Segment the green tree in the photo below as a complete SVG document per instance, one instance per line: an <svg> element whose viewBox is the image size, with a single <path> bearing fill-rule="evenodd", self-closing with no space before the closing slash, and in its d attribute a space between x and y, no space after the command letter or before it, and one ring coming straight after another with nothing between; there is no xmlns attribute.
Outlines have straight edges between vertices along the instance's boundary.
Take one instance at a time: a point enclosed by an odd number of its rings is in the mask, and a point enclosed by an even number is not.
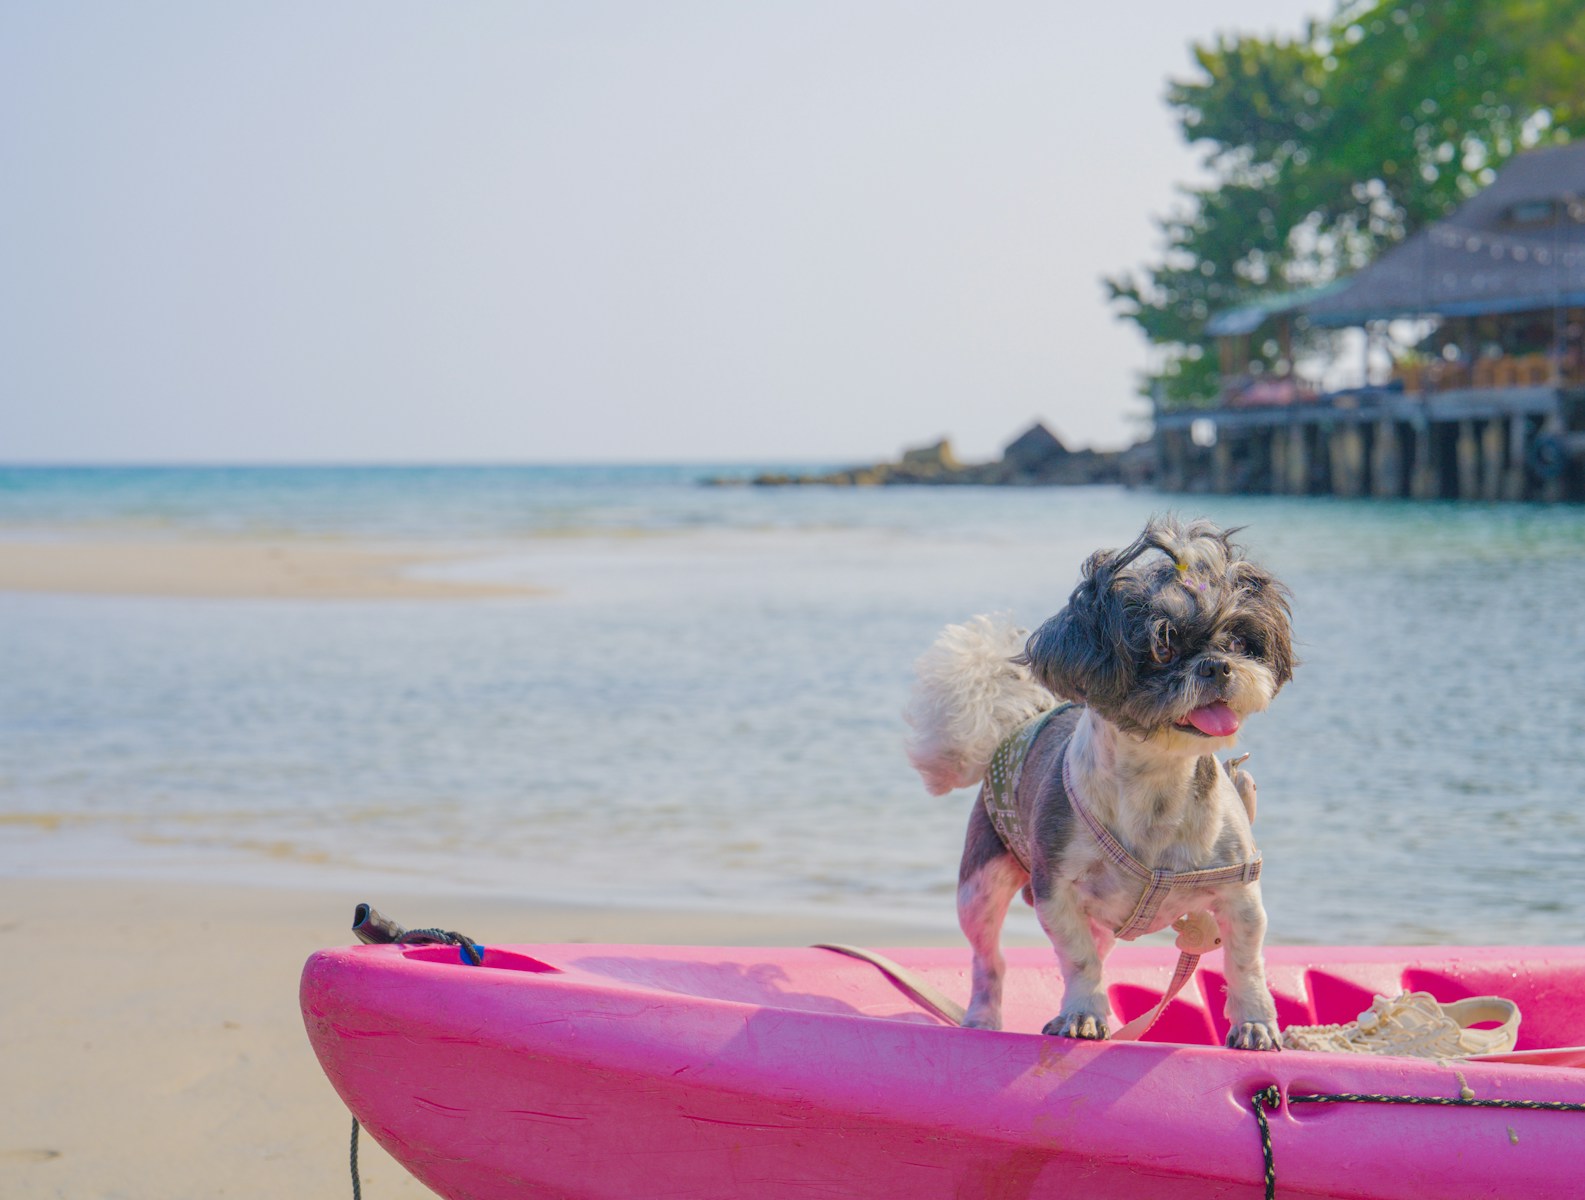
<svg viewBox="0 0 1585 1200"><path fill-rule="evenodd" d="M1350 272L1427 222L1439 219L1491 180L1496 167L1520 150L1585 131L1585 6L1574 0L1344 0L1332 20L1312 22L1294 39L1227 37L1193 48L1199 77L1171 85L1168 96L1186 141L1204 145L1213 184L1183 191L1181 211L1160 222L1166 248L1161 262L1104 281L1116 310L1163 350L1164 369L1145 383L1172 407L1211 402L1220 388L1214 347L1202 328L1210 315L1270 292L1320 284Z"/></svg>

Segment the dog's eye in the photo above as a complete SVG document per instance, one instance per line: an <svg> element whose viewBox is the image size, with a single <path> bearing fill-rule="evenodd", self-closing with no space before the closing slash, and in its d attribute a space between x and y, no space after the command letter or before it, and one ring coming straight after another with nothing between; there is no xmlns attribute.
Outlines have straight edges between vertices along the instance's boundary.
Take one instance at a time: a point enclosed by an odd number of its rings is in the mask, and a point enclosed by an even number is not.
<svg viewBox="0 0 1585 1200"><path fill-rule="evenodd" d="M1229 653L1240 655L1244 654L1246 650L1246 645L1245 640L1241 637L1234 635L1228 639L1226 648Z"/></svg>
<svg viewBox="0 0 1585 1200"><path fill-rule="evenodd" d="M1153 633L1151 651L1152 660L1159 665L1166 665L1176 660L1180 654L1175 643L1175 631L1170 624L1163 622Z"/></svg>

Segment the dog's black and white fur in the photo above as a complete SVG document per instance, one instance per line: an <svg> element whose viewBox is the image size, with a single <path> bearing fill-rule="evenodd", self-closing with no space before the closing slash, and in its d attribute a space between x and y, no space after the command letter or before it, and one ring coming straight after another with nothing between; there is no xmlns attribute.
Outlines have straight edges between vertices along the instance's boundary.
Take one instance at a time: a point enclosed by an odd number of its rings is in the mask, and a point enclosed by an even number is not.
<svg viewBox="0 0 1585 1200"><path fill-rule="evenodd" d="M1029 749L1013 799L1029 837L1030 872L1005 846L980 802L973 807L960 872L958 917L973 950L972 994L964 1025L998 1030L1004 965L998 936L1010 902L1024 887L1058 956L1064 983L1063 1011L1044 1028L1048 1035L1105 1039L1111 1015L1101 965L1140 897L1140 884L1107 858L1069 805L1061 768L1064 751L1080 802L1145 866L1182 872L1241 862L1253 855L1253 779L1218 762L1213 753L1233 747L1241 720L1265 707L1294 671L1288 591L1213 524L1154 519L1131 546L1092 554L1066 607L1030 635L987 616L946 629L918 664L919 679L909 706L910 758L933 794L981 782L997 746L1030 719L1067 698L1081 705L1051 719ZM1265 978L1262 947L1266 921L1258 880L1205 887L1163 906L1147 933L1190 911L1213 914L1224 944L1230 1047L1277 1050L1277 1014Z"/></svg>

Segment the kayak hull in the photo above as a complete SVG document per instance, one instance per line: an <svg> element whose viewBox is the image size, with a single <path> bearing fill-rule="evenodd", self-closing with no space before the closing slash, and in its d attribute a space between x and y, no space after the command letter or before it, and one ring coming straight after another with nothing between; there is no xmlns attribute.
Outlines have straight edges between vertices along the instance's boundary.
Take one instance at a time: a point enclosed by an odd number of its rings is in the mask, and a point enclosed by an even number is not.
<svg viewBox="0 0 1585 1200"><path fill-rule="evenodd" d="M1491 1062L1448 1064L1413 1059L1225 1050L1219 954L1211 957L1142 1043L1088 1043L1040 1036L1061 995L1048 950L1009 950L1005 1033L950 1028L869 964L821 950L568 945L491 947L477 968L445 946L361 946L317 952L304 967L300 999L309 1037L330 1081L367 1131L424 1183L449 1200L497 1200L504 1197L989 1197L1245 1197L1262 1195L1264 1164L1251 1098L1274 1086L1281 1096L1360 1093L1544 1101L1585 1104L1585 1071L1562 1053L1554 1064ZM1585 1145L1585 1112L1334 1103L1281 1104L1269 1116L1280 1196L1391 1197L1585 1196L1576 1168ZM1516 1000L1523 1015L1519 1051L1585 1044L1585 950L1569 948L1271 948L1267 965L1284 1025L1350 1021L1377 994L1426 989L1443 1001L1490 993ZM1155 1005L1177 955L1169 949L1124 946L1107 960L1113 1007L1126 1020ZM903 949L884 952L954 997L968 993L966 949Z"/></svg>

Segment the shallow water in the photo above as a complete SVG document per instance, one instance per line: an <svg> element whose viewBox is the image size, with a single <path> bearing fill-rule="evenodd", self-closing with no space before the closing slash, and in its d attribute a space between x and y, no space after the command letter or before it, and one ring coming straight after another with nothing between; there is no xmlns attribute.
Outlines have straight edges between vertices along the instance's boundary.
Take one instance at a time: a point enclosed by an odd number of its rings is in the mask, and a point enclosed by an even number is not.
<svg viewBox="0 0 1585 1200"><path fill-rule="evenodd" d="M549 595L512 600L332 602L0 595L0 873L130 872L293 883L362 880L540 897L781 910L859 910L951 926L955 864L971 794L927 798L900 751L910 663L943 623L1002 609L1033 625L1061 605L1089 551L1130 541L1149 513L1171 509L1247 527L1242 539L1293 588L1302 668L1244 739L1260 784L1259 838L1274 942L1573 942L1585 931L1579 876L1585 685L1576 615L1585 586L1585 514L1578 509L1247 498L1179 498L1109 489L776 490L696 487L707 468L256 468L238 471L0 471L0 526L12 537L304 534L425 542L471 554L429 572L545 585Z"/></svg>

